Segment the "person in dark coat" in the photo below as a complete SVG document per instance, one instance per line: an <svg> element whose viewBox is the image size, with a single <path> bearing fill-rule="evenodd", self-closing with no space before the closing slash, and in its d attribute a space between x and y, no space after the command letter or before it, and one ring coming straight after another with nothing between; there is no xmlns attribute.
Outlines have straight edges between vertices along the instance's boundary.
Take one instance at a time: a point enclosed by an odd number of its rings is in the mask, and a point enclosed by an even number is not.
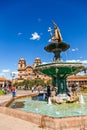
<svg viewBox="0 0 87 130"><path fill-rule="evenodd" d="M51 93L50 86L47 86L47 97L50 97Z"/></svg>

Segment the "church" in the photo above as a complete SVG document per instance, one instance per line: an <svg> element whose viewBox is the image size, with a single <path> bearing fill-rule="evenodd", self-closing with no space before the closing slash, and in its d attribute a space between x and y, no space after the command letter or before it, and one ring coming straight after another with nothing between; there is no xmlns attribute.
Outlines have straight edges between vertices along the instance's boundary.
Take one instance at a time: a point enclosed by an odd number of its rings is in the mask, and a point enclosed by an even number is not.
<svg viewBox="0 0 87 130"><path fill-rule="evenodd" d="M18 76L15 80L14 78L14 83L17 82L22 82L24 80L31 80L40 79L44 81L45 83L50 80L52 79L52 78L46 75L41 73L42 72L36 72L35 68L36 66L41 64L41 62L40 58L37 57L34 61L33 65L31 66L26 64L26 60L24 58L20 58L18 62ZM87 75L82 76L80 75L70 75L72 76L68 76L67 79L68 84L77 84L78 82L79 86L86 85L87 85Z"/></svg>
<svg viewBox="0 0 87 130"><path fill-rule="evenodd" d="M40 58L37 57L34 61L33 65L31 66L26 64L26 60L24 58L20 58L18 62L18 78L14 80L17 80L17 82L22 82L24 80L29 80L40 79L45 81L43 82L46 82L51 79L51 77L47 77L49 76L43 74L40 72L36 72L35 69L36 66L41 64L41 62Z"/></svg>

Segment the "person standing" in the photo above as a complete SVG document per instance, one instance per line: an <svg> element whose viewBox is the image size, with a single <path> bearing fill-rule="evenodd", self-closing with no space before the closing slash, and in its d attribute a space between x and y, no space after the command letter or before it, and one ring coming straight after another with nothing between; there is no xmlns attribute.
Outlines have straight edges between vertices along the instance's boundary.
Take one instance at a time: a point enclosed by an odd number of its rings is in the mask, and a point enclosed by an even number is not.
<svg viewBox="0 0 87 130"><path fill-rule="evenodd" d="M47 86L47 97L49 98L51 94L50 86Z"/></svg>
<svg viewBox="0 0 87 130"><path fill-rule="evenodd" d="M32 86L32 94L34 91L34 86Z"/></svg>
<svg viewBox="0 0 87 130"><path fill-rule="evenodd" d="M13 99L16 95L16 90L14 86L13 85L11 89L12 95Z"/></svg>

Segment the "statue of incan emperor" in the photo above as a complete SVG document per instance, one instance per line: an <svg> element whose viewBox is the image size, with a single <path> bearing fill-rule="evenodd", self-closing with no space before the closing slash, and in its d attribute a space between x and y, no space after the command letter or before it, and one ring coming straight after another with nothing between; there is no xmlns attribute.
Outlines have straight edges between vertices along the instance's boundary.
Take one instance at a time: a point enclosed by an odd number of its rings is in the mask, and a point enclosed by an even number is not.
<svg viewBox="0 0 87 130"><path fill-rule="evenodd" d="M51 41L55 41L57 43L61 43L63 39L62 38L60 31L58 27L53 20L52 22L54 26L54 34L51 39Z"/></svg>

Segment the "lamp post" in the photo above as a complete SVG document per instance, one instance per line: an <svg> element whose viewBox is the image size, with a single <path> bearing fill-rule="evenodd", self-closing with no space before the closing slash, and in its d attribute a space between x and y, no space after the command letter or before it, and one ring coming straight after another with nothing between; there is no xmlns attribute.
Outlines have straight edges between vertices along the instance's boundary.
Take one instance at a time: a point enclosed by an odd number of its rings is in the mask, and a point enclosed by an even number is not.
<svg viewBox="0 0 87 130"><path fill-rule="evenodd" d="M10 75L12 78L12 86L13 84L13 80L15 76L15 73L13 72L11 72Z"/></svg>

